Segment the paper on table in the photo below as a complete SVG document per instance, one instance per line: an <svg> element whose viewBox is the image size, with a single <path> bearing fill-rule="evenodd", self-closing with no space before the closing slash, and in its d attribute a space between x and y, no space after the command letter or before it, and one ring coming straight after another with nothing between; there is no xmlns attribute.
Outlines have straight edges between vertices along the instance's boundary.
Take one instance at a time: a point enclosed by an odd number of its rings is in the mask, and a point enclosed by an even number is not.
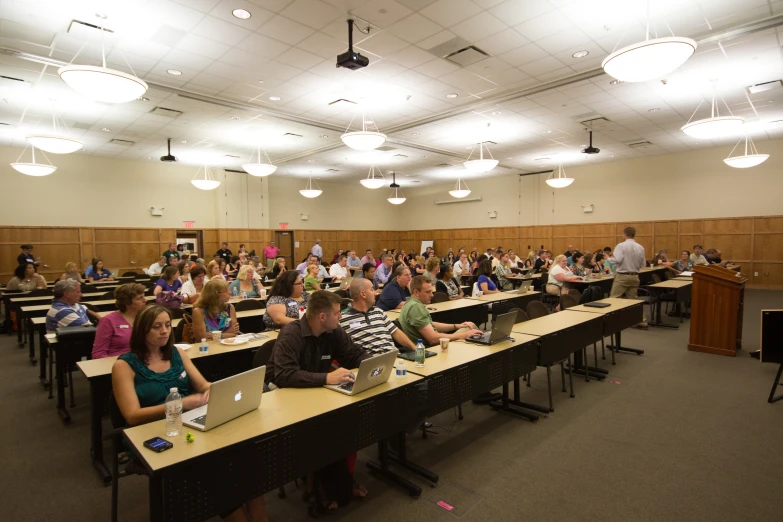
<svg viewBox="0 0 783 522"><path fill-rule="evenodd" d="M684 271L679 274L681 276L692 276L694 272L692 271Z"/></svg>

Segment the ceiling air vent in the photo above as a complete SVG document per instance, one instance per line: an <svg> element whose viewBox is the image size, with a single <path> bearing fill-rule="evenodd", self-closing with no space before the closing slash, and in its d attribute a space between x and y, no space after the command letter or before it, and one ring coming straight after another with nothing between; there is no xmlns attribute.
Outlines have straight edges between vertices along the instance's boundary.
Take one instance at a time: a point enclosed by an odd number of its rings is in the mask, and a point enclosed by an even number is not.
<svg viewBox="0 0 783 522"><path fill-rule="evenodd" d="M753 94L780 88L783 87L783 80L777 80L754 85L747 87L749 93Z"/></svg>
<svg viewBox="0 0 783 522"><path fill-rule="evenodd" d="M224 168L223 170L226 172L239 173L243 174L247 174L247 172L243 170L239 170L233 169Z"/></svg>
<svg viewBox="0 0 783 522"><path fill-rule="evenodd" d="M240 156L232 155L228 155L228 154L223 157L234 159L240 159Z"/></svg>
<svg viewBox="0 0 783 522"><path fill-rule="evenodd" d="M598 117L590 119L579 122L587 127L592 129L599 130L604 127L611 123L607 118L603 117Z"/></svg>
<svg viewBox="0 0 783 522"><path fill-rule="evenodd" d="M647 148L653 145L650 141L638 141L640 142L635 142L627 144L628 147L636 149L642 149Z"/></svg>
<svg viewBox="0 0 783 522"><path fill-rule="evenodd" d="M329 168L331 169L327 169L326 172L339 172L339 170L337 169Z"/></svg>
<svg viewBox="0 0 783 522"><path fill-rule="evenodd" d="M135 145L134 141L119 139L114 139L110 140L109 144L114 144L118 145L129 146Z"/></svg>
<svg viewBox="0 0 783 522"><path fill-rule="evenodd" d="M328 105L333 106L331 105L342 106L348 104L356 105L356 102L347 99L343 99L342 98L338 99L328 103Z"/></svg>
<svg viewBox="0 0 783 522"><path fill-rule="evenodd" d="M436 165L436 167L445 168L451 168L455 166L453 164L443 163L441 164Z"/></svg>
<svg viewBox="0 0 783 522"><path fill-rule="evenodd" d="M302 138L303 136L298 134L287 132L282 136L287 137L291 137Z"/></svg>
<svg viewBox="0 0 783 522"><path fill-rule="evenodd" d="M431 53L439 57L446 59L463 67L476 63L490 57L488 53L476 47L469 42L460 37L456 37L452 39L428 50Z"/></svg>
<svg viewBox="0 0 783 522"><path fill-rule="evenodd" d="M182 114L182 111L157 106L148 112L152 114L169 118L175 118Z"/></svg>
<svg viewBox="0 0 783 522"><path fill-rule="evenodd" d="M394 157L408 158L407 157L409 156L402 154L395 154Z"/></svg>

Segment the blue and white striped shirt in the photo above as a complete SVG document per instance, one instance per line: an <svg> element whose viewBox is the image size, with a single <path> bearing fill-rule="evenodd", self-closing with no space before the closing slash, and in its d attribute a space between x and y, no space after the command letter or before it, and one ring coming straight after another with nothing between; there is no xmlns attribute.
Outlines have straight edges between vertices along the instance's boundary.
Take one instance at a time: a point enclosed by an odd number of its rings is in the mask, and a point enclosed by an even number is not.
<svg viewBox="0 0 783 522"><path fill-rule="evenodd" d="M83 326L90 323L87 313L87 309L82 305L77 303L72 306L61 300L54 300L51 307L46 316L46 330L49 332L55 332L58 327Z"/></svg>

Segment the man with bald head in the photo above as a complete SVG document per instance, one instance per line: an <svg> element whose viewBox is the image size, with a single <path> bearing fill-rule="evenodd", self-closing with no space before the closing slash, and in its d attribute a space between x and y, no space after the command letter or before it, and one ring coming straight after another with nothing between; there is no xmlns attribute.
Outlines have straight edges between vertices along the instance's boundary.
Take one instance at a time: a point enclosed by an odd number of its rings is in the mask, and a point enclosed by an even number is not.
<svg viewBox="0 0 783 522"><path fill-rule="evenodd" d="M353 303L347 310L343 312L340 324L354 343L368 352L381 351L388 349L396 348L394 341L402 347L401 351L415 350L415 346L411 340L389 320L384 311L374 305L376 297L371 280L363 278L353 280L350 287L350 292Z"/></svg>

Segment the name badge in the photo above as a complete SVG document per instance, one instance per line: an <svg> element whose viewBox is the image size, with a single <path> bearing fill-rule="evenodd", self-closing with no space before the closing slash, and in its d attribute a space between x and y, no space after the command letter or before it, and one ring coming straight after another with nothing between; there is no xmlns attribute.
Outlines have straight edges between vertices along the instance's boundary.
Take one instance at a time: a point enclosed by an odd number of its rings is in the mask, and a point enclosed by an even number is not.
<svg viewBox="0 0 783 522"><path fill-rule="evenodd" d="M355 329L360 327L360 322L358 321L354 321L349 323L349 328Z"/></svg>
<svg viewBox="0 0 783 522"><path fill-rule="evenodd" d="M321 360L327 360L327 361L331 360L331 358L330 354L326 354L328 355L323 355L321 356Z"/></svg>
<svg viewBox="0 0 783 522"><path fill-rule="evenodd" d="M121 329L128 329L129 327L129 325L118 325L117 327Z"/></svg>
<svg viewBox="0 0 783 522"><path fill-rule="evenodd" d="M186 370L185 372L184 370L180 376L180 379L184 379L187 378Z"/></svg>

